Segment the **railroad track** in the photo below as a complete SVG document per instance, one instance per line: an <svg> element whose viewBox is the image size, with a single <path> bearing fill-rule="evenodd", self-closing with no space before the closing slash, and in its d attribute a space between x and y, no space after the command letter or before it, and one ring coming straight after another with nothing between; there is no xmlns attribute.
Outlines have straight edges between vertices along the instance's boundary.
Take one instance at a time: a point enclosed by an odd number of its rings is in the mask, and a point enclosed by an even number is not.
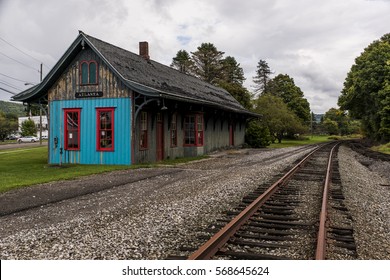
<svg viewBox="0 0 390 280"><path fill-rule="evenodd" d="M353 236L352 219L345 206L337 160L338 143L321 146L312 151L272 185L261 185L258 189L244 197L241 204L235 209L226 213L226 217L218 220L216 224L211 225L207 231L213 234L203 245L195 250L190 248L181 248L189 253L186 258L191 260L200 259L309 259L356 259L356 249ZM173 259L180 257L169 257Z"/></svg>

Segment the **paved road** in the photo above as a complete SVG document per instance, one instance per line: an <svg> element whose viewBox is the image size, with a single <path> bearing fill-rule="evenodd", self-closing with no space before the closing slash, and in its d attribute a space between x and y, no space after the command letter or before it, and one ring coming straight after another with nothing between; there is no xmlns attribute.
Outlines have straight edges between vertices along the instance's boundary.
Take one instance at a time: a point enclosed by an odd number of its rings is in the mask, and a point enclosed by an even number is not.
<svg viewBox="0 0 390 280"><path fill-rule="evenodd" d="M40 146L40 144L39 142L31 143L23 143L19 144L15 142L15 143L6 144L2 145L0 145L0 150L10 149L23 148L32 147L36 147ZM42 144L42 146L47 146L48 144L48 142L47 141L43 141Z"/></svg>

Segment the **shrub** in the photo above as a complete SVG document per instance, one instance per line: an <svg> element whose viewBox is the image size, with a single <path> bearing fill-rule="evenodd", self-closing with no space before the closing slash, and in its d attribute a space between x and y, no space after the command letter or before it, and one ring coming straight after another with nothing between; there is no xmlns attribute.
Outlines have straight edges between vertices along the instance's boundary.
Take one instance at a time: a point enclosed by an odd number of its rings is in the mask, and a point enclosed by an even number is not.
<svg viewBox="0 0 390 280"><path fill-rule="evenodd" d="M248 145L253 148L258 148L265 147L269 145L270 145L271 138L270 133L268 127L262 126L260 125L258 121L252 121L250 122L249 122L247 127L245 136L245 140Z"/></svg>

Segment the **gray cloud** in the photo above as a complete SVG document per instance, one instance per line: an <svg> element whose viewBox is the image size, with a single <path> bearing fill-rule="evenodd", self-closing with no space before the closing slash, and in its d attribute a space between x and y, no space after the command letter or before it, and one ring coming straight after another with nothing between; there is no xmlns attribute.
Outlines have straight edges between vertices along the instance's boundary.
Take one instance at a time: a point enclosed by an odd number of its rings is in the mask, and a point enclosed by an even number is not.
<svg viewBox="0 0 390 280"><path fill-rule="evenodd" d="M291 76L302 90L309 101L314 112L325 112L331 107L337 107L337 99L347 73L357 57L366 46L386 33L390 24L390 1L340 0L317 1L301 0L292 1L286 0L248 0L244 1L232 0L151 0L113 1L109 0L85 1L72 0L66 1L56 0L50 1L0 0L0 36L44 63L44 74L46 74L77 36L79 30L134 52L138 52L138 41L149 40L152 59L168 65L179 49L194 51L203 42L211 42L227 55L234 56L243 68L247 79L245 85L251 90L252 81L259 59L265 59L276 74L282 73ZM25 67L0 55L0 72L22 80L39 82L39 75L31 69ZM8 47L0 41L0 51L5 53L34 67L39 67L39 63ZM0 75L0 80L6 80L20 88L26 88L23 84ZM10 99L10 94L0 90L0 99Z"/></svg>

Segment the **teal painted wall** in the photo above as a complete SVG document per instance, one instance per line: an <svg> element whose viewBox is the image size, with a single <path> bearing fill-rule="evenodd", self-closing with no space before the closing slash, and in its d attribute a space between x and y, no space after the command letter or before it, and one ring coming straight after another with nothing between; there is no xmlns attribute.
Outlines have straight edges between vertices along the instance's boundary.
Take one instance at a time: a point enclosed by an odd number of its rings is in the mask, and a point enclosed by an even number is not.
<svg viewBox="0 0 390 280"><path fill-rule="evenodd" d="M67 100L51 101L49 105L50 111L50 115L49 164L69 163L90 164L106 164L131 165L131 107L131 98L97 98L95 99L85 99ZM112 107L115 108L114 115L115 127L114 134L114 151L97 151L96 146L96 108ZM62 156L60 153L60 148L64 148L64 110L68 108L81 108L80 138L80 151L67 151L63 149ZM58 143L55 147L54 140L58 136Z"/></svg>

